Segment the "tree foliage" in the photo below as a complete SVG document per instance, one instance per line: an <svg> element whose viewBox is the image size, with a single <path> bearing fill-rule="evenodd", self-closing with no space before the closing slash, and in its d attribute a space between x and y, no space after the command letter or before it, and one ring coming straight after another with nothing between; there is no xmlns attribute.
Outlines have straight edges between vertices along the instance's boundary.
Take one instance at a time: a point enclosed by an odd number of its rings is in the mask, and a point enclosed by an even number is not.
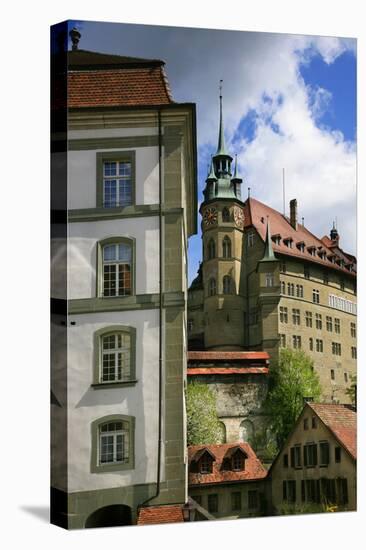
<svg viewBox="0 0 366 550"><path fill-rule="evenodd" d="M278 446L280 447L292 429L304 405L304 398L311 398L315 401L319 400L321 392L320 384L318 375L313 371L313 361L301 350L294 350L285 348L280 350L279 360L277 364L272 364L270 370L269 390L266 402L266 407L270 420L271 428L276 438Z"/></svg>
<svg viewBox="0 0 366 550"><path fill-rule="evenodd" d="M193 382L188 384L186 398L187 424L187 439L188 445L211 444L217 443L221 435L220 423L217 416L216 407L216 400L215 396L209 387L205 384Z"/></svg>

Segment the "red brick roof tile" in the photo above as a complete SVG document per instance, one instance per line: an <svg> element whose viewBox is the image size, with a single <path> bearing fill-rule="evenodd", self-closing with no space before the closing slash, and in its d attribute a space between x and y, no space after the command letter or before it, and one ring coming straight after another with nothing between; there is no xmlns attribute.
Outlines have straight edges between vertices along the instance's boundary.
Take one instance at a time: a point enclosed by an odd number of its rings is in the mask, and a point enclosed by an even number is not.
<svg viewBox="0 0 366 550"><path fill-rule="evenodd" d="M268 374L269 370L268 367L244 367L240 368L220 367L209 367L205 368L196 367L192 368L187 368L187 376L208 375L233 375L238 374L242 375L253 374Z"/></svg>
<svg viewBox="0 0 366 550"><path fill-rule="evenodd" d="M137 525L150 525L154 524L175 523L179 523L184 521L183 516L182 505L168 505L166 506L157 506L145 507L140 509L138 514Z"/></svg>
<svg viewBox="0 0 366 550"><path fill-rule="evenodd" d="M193 461L197 453L206 447L209 451L214 455L216 459L213 463L212 473L206 474L189 472L189 485L192 486L212 484L251 481L260 480L266 478L267 472L249 444L245 442L236 442L238 443L211 445L198 445L188 447L189 464ZM235 448L240 447L248 457L245 461L245 468L241 471L234 471L222 469L223 459L233 446Z"/></svg>
<svg viewBox="0 0 366 550"><path fill-rule="evenodd" d="M266 234L267 216L270 223L271 235L281 235L280 244L272 243L273 250L274 252L296 257L325 266L355 276L356 266L356 259L352 256L346 253L337 246L330 246L328 240L324 238L320 239L314 235L303 225L298 223L296 231L291 225L289 219L279 212L253 198L248 198L244 204L245 226L248 228L252 226L254 227L262 240L265 241ZM344 260L346 265L351 263L355 263L353 271L339 265L328 260L327 256L330 256L334 253L339 260ZM305 242L305 248L303 253L296 245L301 242ZM286 246L284 241L292 239L293 243L292 248ZM311 247L317 248L315 257L308 252ZM322 259L318 253L322 249L326 252L326 258Z"/></svg>
<svg viewBox="0 0 366 550"><path fill-rule="evenodd" d="M269 356L267 352L257 351L250 352L246 351L188 351L188 360L191 361L249 361L265 360L263 361L265 362L269 360Z"/></svg>
<svg viewBox="0 0 366 550"><path fill-rule="evenodd" d="M350 454L355 460L357 456L357 415L355 411L344 405L333 404L307 403L309 407L313 410L325 425L333 434L339 442Z"/></svg>

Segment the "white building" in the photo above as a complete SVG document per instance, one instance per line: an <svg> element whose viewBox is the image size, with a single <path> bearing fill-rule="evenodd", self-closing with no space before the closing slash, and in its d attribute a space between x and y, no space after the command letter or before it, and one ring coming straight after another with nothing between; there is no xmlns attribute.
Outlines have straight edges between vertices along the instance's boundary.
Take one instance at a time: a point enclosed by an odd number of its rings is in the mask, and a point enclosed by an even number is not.
<svg viewBox="0 0 366 550"><path fill-rule="evenodd" d="M136 523L139 507L151 505L183 505L187 500L187 468L184 405L184 387L186 379L187 238L196 232L196 174L195 105L173 103L161 61L101 54L78 49L79 33L71 31L74 51L53 53L52 208L52 465L51 521L66 528L75 528ZM65 22L52 28L55 43L68 26ZM62 79L67 72L67 110L63 106L66 90Z"/></svg>

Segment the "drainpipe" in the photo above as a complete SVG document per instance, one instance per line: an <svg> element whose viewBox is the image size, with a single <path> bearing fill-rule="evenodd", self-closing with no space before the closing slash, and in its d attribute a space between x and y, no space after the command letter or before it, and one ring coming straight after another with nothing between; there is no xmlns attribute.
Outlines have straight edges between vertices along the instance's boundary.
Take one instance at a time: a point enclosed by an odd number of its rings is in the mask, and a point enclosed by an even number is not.
<svg viewBox="0 0 366 550"><path fill-rule="evenodd" d="M139 505L138 509L144 506L159 496L161 479L160 475L161 465L162 428L162 382L163 360L163 272L164 252L163 223L163 213L162 202L163 198L162 175L162 136L161 113L161 108L158 108L158 159L159 199L159 372L158 395L158 441L157 464L157 472L156 491L154 495L150 497Z"/></svg>

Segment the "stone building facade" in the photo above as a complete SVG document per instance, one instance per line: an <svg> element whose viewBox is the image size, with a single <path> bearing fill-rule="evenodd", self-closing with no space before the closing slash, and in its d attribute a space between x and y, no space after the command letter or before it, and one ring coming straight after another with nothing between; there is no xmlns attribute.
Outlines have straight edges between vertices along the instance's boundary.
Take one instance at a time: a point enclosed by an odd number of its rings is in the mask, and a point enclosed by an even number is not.
<svg viewBox="0 0 366 550"><path fill-rule="evenodd" d="M140 507L163 505L184 505L187 500L187 471L184 387L186 382L187 346L186 324L187 266L187 240L196 230L196 149L195 104L177 104L172 100L162 61L101 54L78 49L80 34L75 28L70 33L75 46L67 52L68 22L53 27L53 91L52 220L52 494L51 521L66 528L92 527L135 523Z"/></svg>

